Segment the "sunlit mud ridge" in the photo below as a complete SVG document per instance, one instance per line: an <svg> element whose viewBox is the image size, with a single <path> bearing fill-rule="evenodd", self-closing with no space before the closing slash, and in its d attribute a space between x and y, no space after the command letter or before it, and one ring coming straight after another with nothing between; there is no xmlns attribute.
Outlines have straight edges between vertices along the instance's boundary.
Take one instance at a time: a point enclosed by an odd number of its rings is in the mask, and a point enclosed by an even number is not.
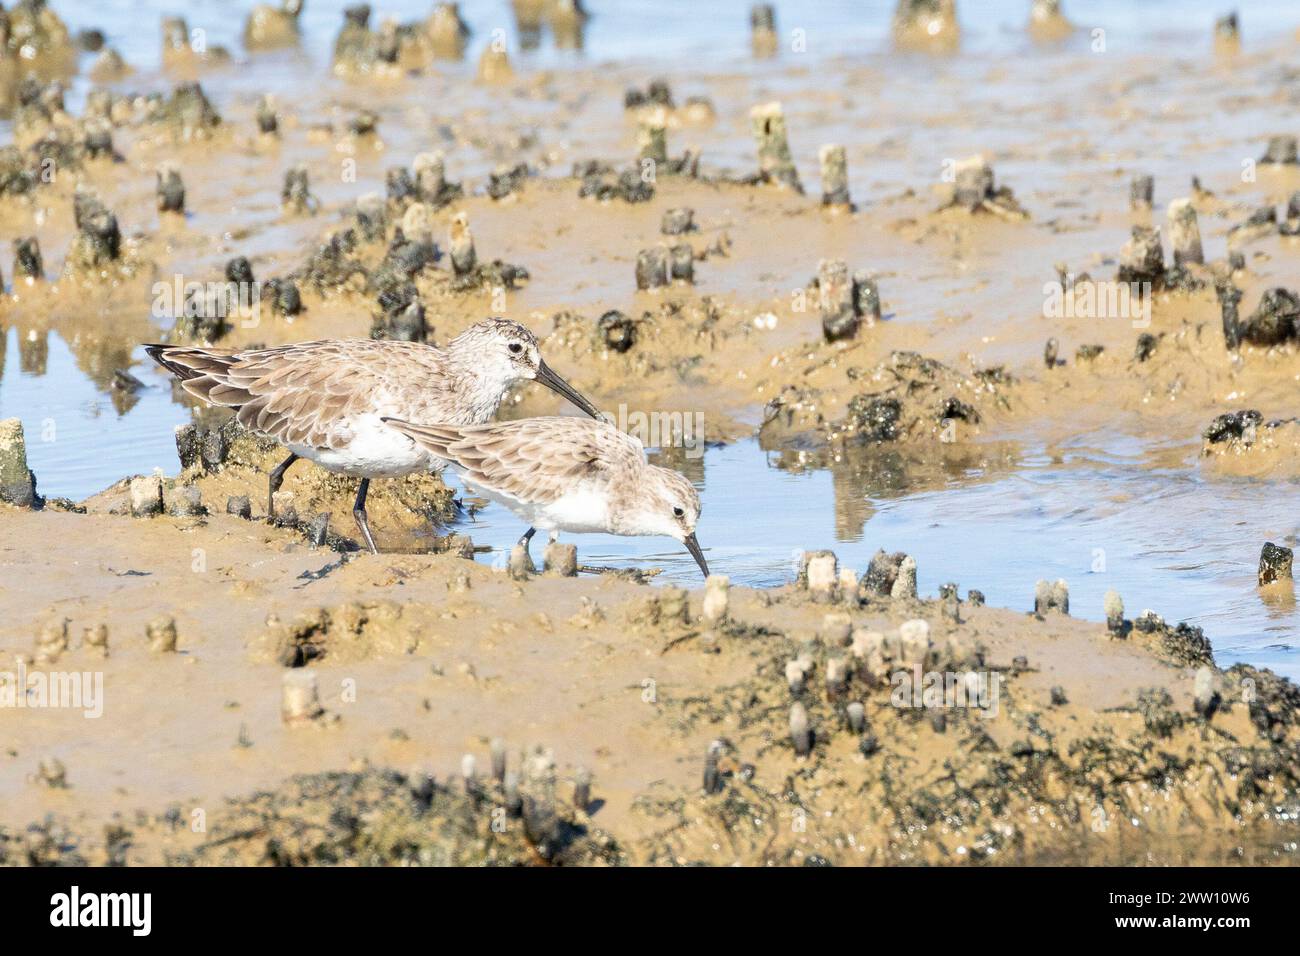
<svg viewBox="0 0 1300 956"><path fill-rule="evenodd" d="M1265 420L1258 410L1250 409L1218 416L1203 432L1203 454L1206 464L1213 469L1231 474L1293 476L1297 474L1297 454L1300 450L1300 421L1294 418Z"/></svg>
<svg viewBox="0 0 1300 956"><path fill-rule="evenodd" d="M829 443L851 444L890 443L898 441L939 440L945 429L950 429L947 441L955 441L958 423L976 433L982 419L978 405L997 407L1007 403L999 394L998 386L1010 384L1009 377L1002 368L982 370L965 377L938 362L910 352L895 352L887 361L860 375L850 377L863 391L848 400L844 418L826 423L818 411L816 394L803 392L796 386L787 386L782 395L768 403L760 438L775 444L778 435L806 432L821 426Z"/></svg>
<svg viewBox="0 0 1300 956"><path fill-rule="evenodd" d="M1207 435L1206 455L1216 456L1229 447L1241 450L1264 438L1259 450L1289 446L1289 413L1295 407L1288 388L1299 367L1291 337L1291 315L1278 304L1292 301L1286 289L1265 294L1244 324L1234 325L1236 313L1226 305L1224 325L1252 330L1230 342L1220 330L1210 291L1163 295L1154 306L1150 320L1139 320L1127 347L1083 341L1071 352L1056 336L1047 341L1039 368L1013 369L970 362L964 370L913 351L896 351L876 359L880 350L870 342L875 330L863 332L861 341L846 347L801 346L772 357L771 367L790 369L789 384L767 373L759 390L777 392L767 403L759 435L766 447L804 450L872 445L906 447L943 456L968 443L1017 439L1026 434L1056 434L1078 426L1093 411L1112 418L1117 411L1179 430L1186 445L1196 443L1205 427L1199 416L1213 415L1224 401L1249 397L1270 409L1268 423L1235 445L1223 444L1227 434ZM1244 468L1257 475L1291 473L1287 455L1257 455ZM1280 323L1283 331L1265 336L1261 329Z"/></svg>

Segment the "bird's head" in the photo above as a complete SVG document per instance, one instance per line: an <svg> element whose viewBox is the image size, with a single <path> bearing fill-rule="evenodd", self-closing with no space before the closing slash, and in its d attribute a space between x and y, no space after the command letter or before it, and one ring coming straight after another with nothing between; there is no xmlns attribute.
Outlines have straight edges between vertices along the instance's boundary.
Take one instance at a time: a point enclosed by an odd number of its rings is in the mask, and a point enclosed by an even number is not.
<svg viewBox="0 0 1300 956"><path fill-rule="evenodd" d="M689 480L674 470L650 465L646 470L636 501L615 518L621 533L639 535L664 535L682 542L707 578L709 570L694 531L701 512L700 496Z"/></svg>
<svg viewBox="0 0 1300 956"><path fill-rule="evenodd" d="M479 380L499 388L499 394L504 395L510 387L521 381L536 381L560 395L593 418L599 418L600 414L594 405L552 370L542 358L537 337L528 329L516 322L501 318L491 318L472 326L449 343L448 351Z"/></svg>

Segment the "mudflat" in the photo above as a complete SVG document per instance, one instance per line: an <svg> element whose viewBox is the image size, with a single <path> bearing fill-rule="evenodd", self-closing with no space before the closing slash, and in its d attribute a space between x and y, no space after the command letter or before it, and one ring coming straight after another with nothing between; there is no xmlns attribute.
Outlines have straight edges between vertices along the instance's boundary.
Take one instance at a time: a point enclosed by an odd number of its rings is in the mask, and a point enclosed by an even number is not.
<svg viewBox="0 0 1300 956"><path fill-rule="evenodd" d="M902 14L865 54L791 45L796 14L781 14L774 37L737 19L741 52L712 60L605 56L551 60L523 48L535 13L548 44L571 52L586 24L521 3L504 53L471 3L466 34L444 4L399 26L358 17L298 20L262 7L229 50L195 43L189 23L125 72L37 3L8 14L40 32L33 76L1 50L0 232L16 241L0 312L0 807L0 862L577 864L1288 863L1294 859L1300 699L1288 656L1299 632L1290 567L1297 497L1300 171L1285 115L1297 37L1172 36L1052 19L991 39L987 27L920 29ZM437 474L375 482L368 500L379 556L360 551L351 513L356 481L299 463L267 520L267 476L285 453L177 388L138 348L156 340L242 350L321 338L400 338L441 344L492 314L527 325L553 368L704 490L700 532L714 576L707 584L671 540L637 553L577 536L579 575L563 576L538 537L531 571L508 557L522 526ZM942 579L926 568L926 537L998 535L995 560L944 554ZM506 398L502 418L562 412L553 393L523 384ZM767 514L747 495L771 469L790 477ZM1155 610L1123 598L1158 574ZM964 534L960 502L975 491L983 511ZM880 525L903 502L906 538ZM94 394L96 419L61 393ZM129 53L125 25L98 24Z"/></svg>

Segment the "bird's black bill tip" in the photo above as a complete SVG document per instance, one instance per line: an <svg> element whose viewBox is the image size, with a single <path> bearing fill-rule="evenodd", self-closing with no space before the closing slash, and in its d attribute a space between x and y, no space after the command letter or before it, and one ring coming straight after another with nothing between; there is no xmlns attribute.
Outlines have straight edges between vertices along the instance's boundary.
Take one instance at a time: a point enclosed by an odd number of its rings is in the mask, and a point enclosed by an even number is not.
<svg viewBox="0 0 1300 956"><path fill-rule="evenodd" d="M710 576L710 572L701 548L693 532L683 539L685 546L697 563L706 579Z"/></svg>
<svg viewBox="0 0 1300 956"><path fill-rule="evenodd" d="M550 368L545 362L540 362L536 377L537 381L566 399L594 419L601 419L601 414L596 407Z"/></svg>

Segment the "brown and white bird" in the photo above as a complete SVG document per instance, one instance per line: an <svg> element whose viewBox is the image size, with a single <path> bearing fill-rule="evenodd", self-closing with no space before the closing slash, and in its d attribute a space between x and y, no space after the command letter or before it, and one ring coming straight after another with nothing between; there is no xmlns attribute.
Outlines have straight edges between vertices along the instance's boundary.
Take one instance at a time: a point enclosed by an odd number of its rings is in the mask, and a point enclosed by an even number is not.
<svg viewBox="0 0 1300 956"><path fill-rule="evenodd" d="M562 417L541 417L479 425L419 424L387 416L382 420L434 457L451 462L466 483L514 512L533 527L555 532L602 533L633 536L662 534L682 542L707 578L710 572L694 532L702 509L697 491L682 474L647 462L642 442L604 421Z"/></svg>
<svg viewBox="0 0 1300 956"><path fill-rule="evenodd" d="M214 405L236 409L236 420L255 433L279 441L291 454L270 473L268 515L274 517L273 498L289 466L302 457L330 471L361 478L353 513L370 551L377 553L364 508L370 480L443 469L447 462L383 422L388 417L469 425L491 421L510 388L520 381L536 380L595 418L597 409L545 364L535 335L516 322L494 317L471 327L441 349L421 343L386 340L323 340L255 350L230 350L156 344L144 346L149 355L178 378L188 392Z"/></svg>

